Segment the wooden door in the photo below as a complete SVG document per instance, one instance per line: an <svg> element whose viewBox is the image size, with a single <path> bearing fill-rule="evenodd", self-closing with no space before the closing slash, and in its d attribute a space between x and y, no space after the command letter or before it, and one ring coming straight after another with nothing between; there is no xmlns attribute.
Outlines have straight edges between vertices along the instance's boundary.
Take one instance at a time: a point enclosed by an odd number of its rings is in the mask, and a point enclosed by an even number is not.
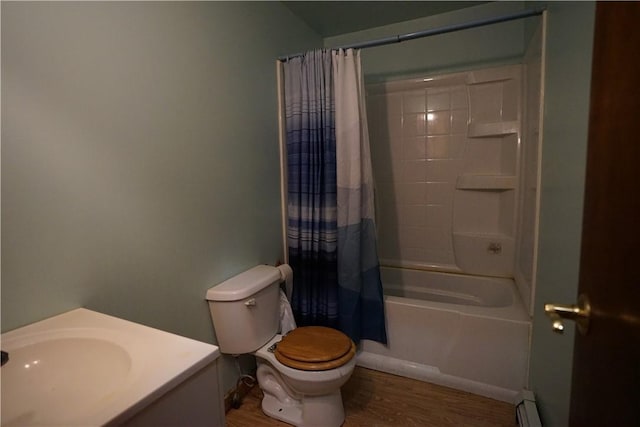
<svg viewBox="0 0 640 427"><path fill-rule="evenodd" d="M584 337L576 331L571 398L570 423L571 427L600 426L640 426L640 26L640 2L601 2L596 6L587 169L581 255L579 292L588 296L592 309L589 331Z"/></svg>

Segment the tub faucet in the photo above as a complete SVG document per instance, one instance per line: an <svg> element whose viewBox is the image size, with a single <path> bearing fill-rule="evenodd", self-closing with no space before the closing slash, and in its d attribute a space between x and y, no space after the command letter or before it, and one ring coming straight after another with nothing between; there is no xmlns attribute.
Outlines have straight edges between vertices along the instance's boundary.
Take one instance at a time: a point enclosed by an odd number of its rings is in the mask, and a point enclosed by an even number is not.
<svg viewBox="0 0 640 427"><path fill-rule="evenodd" d="M501 243L497 242L491 242L488 246L487 251L492 254L500 254L502 251L502 247Z"/></svg>
<svg viewBox="0 0 640 427"><path fill-rule="evenodd" d="M9 361L9 355L7 352L3 351L1 351L1 364L0 366L2 366Z"/></svg>

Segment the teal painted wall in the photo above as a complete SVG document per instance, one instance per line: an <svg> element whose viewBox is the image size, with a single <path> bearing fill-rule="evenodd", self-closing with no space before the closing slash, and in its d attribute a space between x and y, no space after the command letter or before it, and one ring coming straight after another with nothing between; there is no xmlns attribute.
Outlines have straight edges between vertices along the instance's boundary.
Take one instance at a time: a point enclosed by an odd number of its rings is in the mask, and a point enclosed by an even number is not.
<svg viewBox="0 0 640 427"><path fill-rule="evenodd" d="M321 46L323 40L278 2L15 2L2 3L2 331L9 330L81 306L208 342L215 340L205 296L207 288L259 263L274 263L281 255L279 168L275 58L286 53Z"/></svg>
<svg viewBox="0 0 640 427"><path fill-rule="evenodd" d="M505 23L435 36L366 49L362 51L363 68L367 81L377 81L396 77L457 71L488 65L499 65L519 62L524 52L524 28L522 20ZM516 12L523 9L523 2L494 2L480 5L448 13L422 18L337 36L325 38L324 47L335 47L454 24Z"/></svg>
<svg viewBox="0 0 640 427"><path fill-rule="evenodd" d="M272 263L281 254L279 209L275 57L321 45L323 41L277 2L235 3L2 3L2 330L7 330L80 306L84 306L208 342L215 340L203 294L208 287L256 263ZM536 312L534 319L530 381L546 426L567 425L572 333L562 337L553 334L540 309L545 301L573 302L577 287L590 79L593 3L550 2L549 15L540 248ZM519 62L530 27L512 23L363 51L364 67L368 80L415 73L450 71L484 65ZM325 39L327 47L521 10L541 3L501 2Z"/></svg>
<svg viewBox="0 0 640 427"><path fill-rule="evenodd" d="M546 78L542 166L541 211L536 299L534 312L530 370L530 385L537 397L539 411L544 425L554 427L568 426L574 326L569 324L564 336L553 333L548 318L544 315L543 305L548 302L573 303L577 300L582 222L584 179L586 164L594 14L594 2L548 2Z"/></svg>

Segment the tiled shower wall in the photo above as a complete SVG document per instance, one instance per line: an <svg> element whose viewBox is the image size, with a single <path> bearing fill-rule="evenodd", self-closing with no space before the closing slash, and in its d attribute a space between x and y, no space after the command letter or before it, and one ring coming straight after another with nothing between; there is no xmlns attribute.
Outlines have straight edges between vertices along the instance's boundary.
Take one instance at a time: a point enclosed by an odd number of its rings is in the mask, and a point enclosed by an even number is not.
<svg viewBox="0 0 640 427"><path fill-rule="evenodd" d="M374 176L376 183L376 203L380 259L384 265L432 267L444 270L507 276L513 276L515 225L517 208L520 131L520 65L487 70L389 82L367 86L367 98Z"/></svg>
<svg viewBox="0 0 640 427"><path fill-rule="evenodd" d="M389 89L386 85L369 86L368 107L369 127L371 138L372 158L376 187L380 258L392 264L409 263L455 265L452 237L452 215L453 191L463 152L468 120L468 99L464 82L449 82L443 87L434 86L426 88L417 81L409 81Z"/></svg>

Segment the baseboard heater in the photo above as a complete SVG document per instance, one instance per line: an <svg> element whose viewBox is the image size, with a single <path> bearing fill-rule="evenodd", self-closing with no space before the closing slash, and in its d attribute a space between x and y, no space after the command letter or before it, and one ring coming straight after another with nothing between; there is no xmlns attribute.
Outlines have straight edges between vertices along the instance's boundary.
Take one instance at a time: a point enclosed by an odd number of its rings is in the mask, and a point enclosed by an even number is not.
<svg viewBox="0 0 640 427"><path fill-rule="evenodd" d="M515 401L519 402L516 407L516 420L519 427L542 427L537 408L534 393L529 390L522 390L518 397L520 397Z"/></svg>

